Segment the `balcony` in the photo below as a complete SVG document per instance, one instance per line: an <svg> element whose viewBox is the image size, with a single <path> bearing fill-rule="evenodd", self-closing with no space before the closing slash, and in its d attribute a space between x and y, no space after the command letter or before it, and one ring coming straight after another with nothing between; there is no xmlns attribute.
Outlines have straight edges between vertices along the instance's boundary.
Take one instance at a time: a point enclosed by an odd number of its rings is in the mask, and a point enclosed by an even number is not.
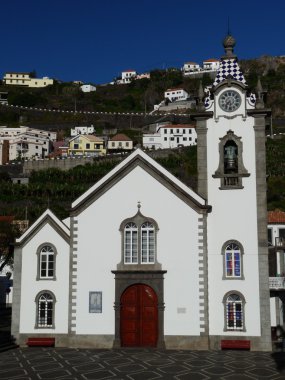
<svg viewBox="0 0 285 380"><path fill-rule="evenodd" d="M281 290L285 289L285 277L269 277L269 289L272 290Z"/></svg>

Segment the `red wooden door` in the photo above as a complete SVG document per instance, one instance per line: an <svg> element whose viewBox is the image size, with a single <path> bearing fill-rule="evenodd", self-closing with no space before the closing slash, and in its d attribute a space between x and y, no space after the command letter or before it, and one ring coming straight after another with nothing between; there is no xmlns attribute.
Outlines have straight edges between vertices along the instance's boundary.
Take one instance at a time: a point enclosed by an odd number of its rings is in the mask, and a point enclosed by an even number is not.
<svg viewBox="0 0 285 380"><path fill-rule="evenodd" d="M138 284L128 287L121 297L120 329L121 337L121 346L126 347L137 347L141 346L146 347L156 347L158 335L158 315L157 298L156 294L152 288L143 284Z"/></svg>

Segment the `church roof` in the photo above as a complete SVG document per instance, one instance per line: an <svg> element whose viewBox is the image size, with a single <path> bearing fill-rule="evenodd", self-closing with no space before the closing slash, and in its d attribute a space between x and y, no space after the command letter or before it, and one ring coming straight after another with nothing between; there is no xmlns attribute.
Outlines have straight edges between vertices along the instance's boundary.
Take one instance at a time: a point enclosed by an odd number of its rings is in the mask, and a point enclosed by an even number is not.
<svg viewBox="0 0 285 380"><path fill-rule="evenodd" d="M278 209L273 210L275 211L268 211L268 221L269 225L271 223L285 224L285 212L282 211Z"/></svg>
<svg viewBox="0 0 285 380"><path fill-rule="evenodd" d="M220 66L218 71L217 72L215 80L213 84L215 86L221 82L225 80L230 76L235 80L244 83L242 84L246 84L246 81L244 76L239 66L237 58L231 58L227 59L223 58L220 61Z"/></svg>
<svg viewBox="0 0 285 380"><path fill-rule="evenodd" d="M55 216L51 210L47 209L25 232L20 238L16 239L16 241L15 245L21 245L25 244L25 242L29 241L31 237L47 223L51 225L68 243L69 241L70 231L68 227L61 221Z"/></svg>

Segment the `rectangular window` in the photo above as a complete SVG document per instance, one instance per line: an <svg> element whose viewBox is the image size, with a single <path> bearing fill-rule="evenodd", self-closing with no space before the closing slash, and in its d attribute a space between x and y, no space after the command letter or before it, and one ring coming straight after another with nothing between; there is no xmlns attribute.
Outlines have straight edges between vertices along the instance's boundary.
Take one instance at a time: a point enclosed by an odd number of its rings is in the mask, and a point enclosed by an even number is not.
<svg viewBox="0 0 285 380"><path fill-rule="evenodd" d="M90 149L90 143L87 143L86 145L86 149Z"/></svg>
<svg viewBox="0 0 285 380"><path fill-rule="evenodd" d="M167 129L164 129L164 134L167 134Z"/></svg>
<svg viewBox="0 0 285 380"><path fill-rule="evenodd" d="M170 133L173 134L173 129L170 129Z"/></svg>
<svg viewBox="0 0 285 380"><path fill-rule="evenodd" d="M164 141L167 141L167 137L164 137Z"/></svg>
<svg viewBox="0 0 285 380"><path fill-rule="evenodd" d="M170 140L173 141L174 141L174 137L171 137Z"/></svg>
<svg viewBox="0 0 285 380"><path fill-rule="evenodd" d="M231 250L226 252L226 277L240 277L241 275L241 269L240 256L240 252Z"/></svg>
<svg viewBox="0 0 285 380"><path fill-rule="evenodd" d="M185 128L184 130L183 128L183 134L187 133L186 132Z"/></svg>
<svg viewBox="0 0 285 380"><path fill-rule="evenodd" d="M187 141L187 137L183 137L183 141Z"/></svg>
<svg viewBox="0 0 285 380"><path fill-rule="evenodd" d="M272 246L273 242L273 233L272 228L268 228L267 230L268 240L268 244L269 242Z"/></svg>
<svg viewBox="0 0 285 380"><path fill-rule="evenodd" d="M192 130L190 128L189 130L189 134L192 134Z"/></svg>
<svg viewBox="0 0 285 380"><path fill-rule="evenodd" d="M126 142L126 147L129 147L129 142Z"/></svg>
<svg viewBox="0 0 285 380"><path fill-rule="evenodd" d="M133 230L126 230L125 233L125 263L137 263L138 261L138 235L137 231Z"/></svg>
<svg viewBox="0 0 285 380"><path fill-rule="evenodd" d="M79 144L74 144L74 149L78 149L79 148Z"/></svg>
<svg viewBox="0 0 285 380"><path fill-rule="evenodd" d="M115 147L115 142L113 142L111 143L112 147Z"/></svg>
<svg viewBox="0 0 285 380"><path fill-rule="evenodd" d="M179 133L179 129L176 129L176 133Z"/></svg>
<svg viewBox="0 0 285 380"><path fill-rule="evenodd" d="M53 251L50 255L48 252L45 254L41 253L40 272L40 277L43 278L53 278L54 274L54 256Z"/></svg>

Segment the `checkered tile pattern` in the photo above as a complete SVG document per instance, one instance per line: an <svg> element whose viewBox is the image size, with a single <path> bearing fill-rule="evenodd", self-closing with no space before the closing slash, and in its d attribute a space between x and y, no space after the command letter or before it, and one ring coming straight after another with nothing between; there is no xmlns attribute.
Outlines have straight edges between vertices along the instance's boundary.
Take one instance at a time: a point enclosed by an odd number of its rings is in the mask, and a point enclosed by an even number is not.
<svg viewBox="0 0 285 380"><path fill-rule="evenodd" d="M237 59L233 58L231 59L222 59L220 63L220 67L217 73L216 78L213 84L215 86L224 80L230 75L234 80L241 82L246 85L246 81L242 72L238 64Z"/></svg>
<svg viewBox="0 0 285 380"><path fill-rule="evenodd" d="M152 380L156 379L167 380L279 380L285 379L285 352L273 352L223 351L202 351L141 349L99 350L56 348L24 348L0 353L0 380L88 380L110 379L119 380Z"/></svg>

